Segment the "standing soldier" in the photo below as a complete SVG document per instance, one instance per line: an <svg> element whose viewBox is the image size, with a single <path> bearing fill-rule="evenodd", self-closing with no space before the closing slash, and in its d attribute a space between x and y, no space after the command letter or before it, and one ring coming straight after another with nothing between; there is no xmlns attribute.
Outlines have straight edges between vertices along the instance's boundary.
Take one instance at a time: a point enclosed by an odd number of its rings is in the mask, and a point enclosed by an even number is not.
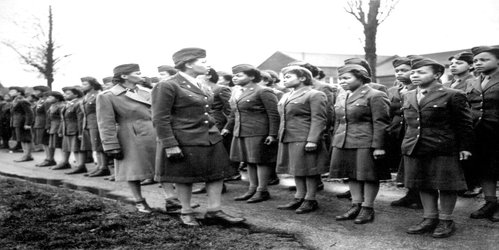
<svg viewBox="0 0 499 250"><path fill-rule="evenodd" d="M386 162L390 171L398 170L397 181L403 183L403 172L404 174L403 164L401 164L401 145L404 133L403 122L403 112L402 110L403 98L406 92L415 88L415 87L410 80L411 68L410 59L405 57L399 57L392 62L395 70L396 82L395 86L388 89L388 97L390 101L390 111L391 121L390 125L387 129L387 155ZM400 199L392 202L390 206L399 206L413 208L422 208L418 191L413 189L409 189L406 195Z"/></svg>
<svg viewBox="0 0 499 250"><path fill-rule="evenodd" d="M10 126L10 121L11 115L10 111L12 106L12 99L10 95L9 94L5 94L1 103L0 104L0 136L2 140L2 144L1 147L7 149L9 149L9 141L12 136L12 130Z"/></svg>
<svg viewBox="0 0 499 250"><path fill-rule="evenodd" d="M19 159L13 161L18 162L32 161L33 159L31 154L32 148L32 140L31 127L33 123L34 114L30 104L24 96L26 91L23 88L15 86L17 87L9 87L9 95L13 97L14 99L12 103L11 114L11 126L14 131L15 135L16 141L21 144L23 151L23 156Z"/></svg>
<svg viewBox="0 0 499 250"><path fill-rule="evenodd" d="M107 158L103 151L102 145L99 133L96 112L96 99L102 88L95 78L91 77L81 77L82 87L85 94L81 101L80 109L83 115L82 128L81 127L82 138L87 138L90 140L82 140L82 144L90 142L90 148L96 153L97 159L97 164L96 169L88 174L87 176L92 177L105 176L111 174L107 164ZM82 145L82 150L89 147L89 145Z"/></svg>
<svg viewBox="0 0 499 250"><path fill-rule="evenodd" d="M65 101L64 96L59 92L55 91L51 91L47 93L47 102L52 103L47 113L47 124L46 128L49 135L49 139L48 148L49 152L48 159L54 161L54 156L56 148L62 148L62 136L60 133L60 128L62 121L61 110L65 105ZM52 166L52 170L62 169L66 169L71 167L69 163L63 161L63 162L53 167Z"/></svg>
<svg viewBox="0 0 499 250"><path fill-rule="evenodd" d="M35 104L33 109L34 109L33 139L34 145L42 145L46 156L43 162L35 165L38 167L42 167L53 166L57 163L50 157L50 153L48 145L49 141L49 135L46 128L47 124L47 114L50 107L51 103L46 101L47 97L46 92L50 91L50 88L46 86L34 86L33 89L33 94L40 98Z"/></svg>
<svg viewBox="0 0 499 250"><path fill-rule="evenodd" d="M154 174L154 164L156 149L156 136L151 119L151 98L149 90L138 86L143 80L138 64L126 64L115 67L113 71L114 74L113 81L117 84L109 90L103 92L97 96L97 118L98 126L104 152L110 157L115 158L115 177L116 181L122 181L127 183L132 193L138 211L144 213L152 213L151 209L142 195L140 181L146 179L152 179Z"/></svg>
<svg viewBox="0 0 499 250"><path fill-rule="evenodd" d="M410 79L417 88L408 92L405 96L403 106L403 112L406 129L401 148L403 156L405 187L419 190L424 212L422 221L418 224L409 228L406 233L413 234L423 234L429 232L436 238L450 237L455 231L455 225L452 219L457 197L457 191L465 189L466 185L459 160L466 160L471 156L470 147L473 139L471 113L465 96L463 92L443 87L438 80L444 72L444 66L431 59L421 58L411 61L412 72Z"/></svg>
<svg viewBox="0 0 499 250"><path fill-rule="evenodd" d="M474 121L474 132L477 139L474 158L476 168L480 175L481 183L486 203L482 208L472 213L470 217L474 219L488 218L494 222L499 222L499 206L497 205L496 184L499 177L499 69L499 48L495 47L481 46L470 49L474 56L474 66L476 71L480 73L479 80L472 85L466 92L472 109L472 113Z"/></svg>

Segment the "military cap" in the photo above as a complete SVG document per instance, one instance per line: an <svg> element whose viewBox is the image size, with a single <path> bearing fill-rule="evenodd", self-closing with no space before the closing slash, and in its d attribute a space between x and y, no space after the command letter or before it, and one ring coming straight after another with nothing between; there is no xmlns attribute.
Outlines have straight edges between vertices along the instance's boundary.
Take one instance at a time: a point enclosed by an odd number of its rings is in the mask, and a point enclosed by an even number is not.
<svg viewBox="0 0 499 250"><path fill-rule="evenodd" d="M282 69L281 70L282 74L285 74L291 71L296 70L302 71L309 75L312 79L312 73L307 69L303 67L295 65L296 66L288 66Z"/></svg>
<svg viewBox="0 0 499 250"><path fill-rule="evenodd" d="M411 66L411 60L409 58L405 57L399 57L395 59L392 63L393 67L395 68L399 67L399 66L404 64L410 66Z"/></svg>
<svg viewBox="0 0 499 250"><path fill-rule="evenodd" d="M338 68L338 75L340 75L351 72L354 70L358 71L360 74L367 78L370 78L370 76L366 68L360 65L356 64L347 64L343 66Z"/></svg>
<svg viewBox="0 0 499 250"><path fill-rule="evenodd" d="M158 67L158 72L162 72L165 71L170 73L171 72L177 72L177 71L174 67L167 65L162 65Z"/></svg>
<svg viewBox="0 0 499 250"><path fill-rule="evenodd" d="M176 67L189 61L200 58L205 58L206 56L206 52L204 49L198 48L184 48L174 53L172 57L175 67Z"/></svg>
<svg viewBox="0 0 499 250"><path fill-rule="evenodd" d="M421 57L413 60L411 60L411 69L416 69L420 68L424 66L433 66L433 65L437 67L437 72L435 73L444 73L445 69L445 68L443 65L432 59L428 58Z"/></svg>
<svg viewBox="0 0 499 250"><path fill-rule="evenodd" d="M93 77L87 76L88 77L84 77L80 78L81 82L89 82L93 80L93 81L97 82L97 79Z"/></svg>
<svg viewBox="0 0 499 250"><path fill-rule="evenodd" d="M125 75L129 74L133 72L140 71L140 68L138 64L130 63L132 64L126 64L120 65L114 68L113 70L113 74L116 75Z"/></svg>
<svg viewBox="0 0 499 250"><path fill-rule="evenodd" d="M48 96L52 96L59 100L60 101L64 101L64 97L63 94L57 91L49 91L45 94Z"/></svg>
<svg viewBox="0 0 499 250"><path fill-rule="evenodd" d="M372 72L371 68L367 61L361 58L349 58L344 61L345 65L351 65L351 64L355 65L359 65L363 67L364 67L367 72L369 77L371 76L371 72Z"/></svg>
<svg viewBox="0 0 499 250"><path fill-rule="evenodd" d="M45 92L50 91L50 88L47 86L41 85L37 85L39 86L35 86L34 85L33 90L41 91L39 92Z"/></svg>
<svg viewBox="0 0 499 250"><path fill-rule="evenodd" d="M279 83L280 81L278 73L274 72L276 71L270 70L263 70L266 72L270 74L274 81L274 83Z"/></svg>
<svg viewBox="0 0 499 250"><path fill-rule="evenodd" d="M233 66L232 69L232 73L235 74L246 71L250 70L254 70L259 71L257 68L251 65L247 64L238 64L240 65Z"/></svg>
<svg viewBox="0 0 499 250"><path fill-rule="evenodd" d="M475 56L479 54L484 52L488 52L494 55L498 58L499 58L499 49L498 47L486 46L476 46L478 47L474 47L471 49L471 53Z"/></svg>
<svg viewBox="0 0 499 250"><path fill-rule="evenodd" d="M74 94L78 96L78 97L82 97L83 95L83 93L79 88L75 87L63 87L62 90L63 92L70 91Z"/></svg>
<svg viewBox="0 0 499 250"><path fill-rule="evenodd" d="M466 62L470 65L474 64L473 63L473 54L469 52L461 52L448 58L449 61L453 60L451 59L461 60Z"/></svg>

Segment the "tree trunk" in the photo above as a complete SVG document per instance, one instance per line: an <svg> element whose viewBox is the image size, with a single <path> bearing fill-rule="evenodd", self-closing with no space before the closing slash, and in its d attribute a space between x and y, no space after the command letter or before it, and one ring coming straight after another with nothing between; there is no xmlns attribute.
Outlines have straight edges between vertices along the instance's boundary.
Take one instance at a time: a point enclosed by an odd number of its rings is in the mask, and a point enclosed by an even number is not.
<svg viewBox="0 0 499 250"><path fill-rule="evenodd" d="M371 73L371 77L373 82L377 81L376 80L376 68L377 64L376 43L376 39L378 24L377 16L379 11L380 4L380 0L370 0L369 5L369 11L367 17L367 21L364 26L365 42L364 51L365 49L365 58L371 67L372 72Z"/></svg>
<svg viewBox="0 0 499 250"><path fill-rule="evenodd" d="M49 7L49 28L47 46L47 55L46 53L47 60L46 64L45 75L47 81L47 85L51 90L52 88L52 84L54 80L53 74L54 72L54 44L52 35L53 31L53 27L52 10L50 5Z"/></svg>

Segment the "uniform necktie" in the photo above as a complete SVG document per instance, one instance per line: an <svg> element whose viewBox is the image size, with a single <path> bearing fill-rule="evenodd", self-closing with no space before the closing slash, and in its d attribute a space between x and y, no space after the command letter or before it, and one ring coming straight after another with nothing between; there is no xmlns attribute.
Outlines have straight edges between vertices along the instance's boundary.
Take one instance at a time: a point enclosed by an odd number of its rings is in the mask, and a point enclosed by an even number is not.
<svg viewBox="0 0 499 250"><path fill-rule="evenodd" d="M422 91L418 91L417 97L418 105L422 99L423 99L425 95L428 91L426 90L420 90Z"/></svg>

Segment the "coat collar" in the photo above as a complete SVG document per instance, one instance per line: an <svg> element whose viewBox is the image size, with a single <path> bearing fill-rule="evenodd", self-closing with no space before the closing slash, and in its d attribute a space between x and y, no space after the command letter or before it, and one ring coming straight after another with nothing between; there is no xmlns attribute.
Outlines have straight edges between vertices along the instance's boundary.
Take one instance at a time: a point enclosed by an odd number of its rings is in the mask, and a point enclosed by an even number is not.
<svg viewBox="0 0 499 250"><path fill-rule="evenodd" d="M365 84L361 86L353 92L351 94L347 100L347 102L348 104L353 103L360 98L367 94L372 88Z"/></svg>
<svg viewBox="0 0 499 250"><path fill-rule="evenodd" d="M423 97L419 103L419 107L421 107L421 108L428 104L430 102L441 97L441 96L445 94L445 91L443 91L443 86L440 84L439 84L429 89L428 88L428 93Z"/></svg>
<svg viewBox="0 0 499 250"><path fill-rule="evenodd" d="M147 89L137 86L137 90L138 91L134 92L127 91L124 87L119 84L117 84L109 90L109 91L115 95L120 95L124 93L125 96L133 100L150 106L151 104L150 95L150 91Z"/></svg>
<svg viewBox="0 0 499 250"><path fill-rule="evenodd" d="M497 84L499 84L499 70L498 70L490 76L491 78L486 86L482 91L483 92L487 91L488 89ZM481 80L479 83L481 88Z"/></svg>
<svg viewBox="0 0 499 250"><path fill-rule="evenodd" d="M204 85L201 85L201 89L195 84L190 81L179 73L175 74L173 77L180 87L188 91L201 95L207 96L207 93Z"/></svg>
<svg viewBox="0 0 499 250"><path fill-rule="evenodd" d="M245 97L253 93L259 89L262 88L257 84L250 84L250 86L246 87L243 92L236 101L238 101L238 102L244 98Z"/></svg>
<svg viewBox="0 0 499 250"><path fill-rule="evenodd" d="M312 87L310 86L306 86L296 91L289 93L287 93L287 97L285 103L286 104L304 95L312 89Z"/></svg>

